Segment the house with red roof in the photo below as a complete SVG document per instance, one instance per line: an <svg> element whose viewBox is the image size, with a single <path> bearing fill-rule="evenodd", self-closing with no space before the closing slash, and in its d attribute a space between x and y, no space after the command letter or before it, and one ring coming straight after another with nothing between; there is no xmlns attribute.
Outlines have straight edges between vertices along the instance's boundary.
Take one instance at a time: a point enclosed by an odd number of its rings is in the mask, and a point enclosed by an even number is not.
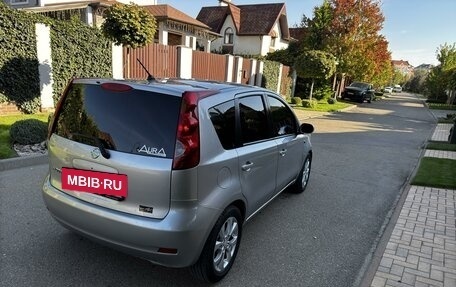
<svg viewBox="0 0 456 287"><path fill-rule="evenodd" d="M413 74L414 68L408 61L402 60L392 60L392 64L394 69L399 72L405 76L412 76Z"/></svg>
<svg viewBox="0 0 456 287"><path fill-rule="evenodd" d="M157 4L157 0L2 0L7 4L13 8L22 9L39 13L52 18L63 20L71 19L74 15L79 15L82 22L92 26L100 26L103 21L103 15L105 10L112 5L116 3L121 3L128 4L132 2L143 7L154 16L157 21L158 26L155 36L155 42L166 45L182 45L196 49L210 51L210 47L211 41L219 37L219 35L211 31L210 27L175 8L169 5L163 4Z"/></svg>
<svg viewBox="0 0 456 287"><path fill-rule="evenodd" d="M210 27L175 8L166 4L159 4L157 5L153 5L143 6L148 12L154 16L158 24L158 28L155 37L155 42L165 45L183 45L191 48L210 52L211 42L221 36L211 31Z"/></svg>
<svg viewBox="0 0 456 287"><path fill-rule="evenodd" d="M203 7L200 11L196 19L210 27L213 33L214 32L223 36L212 42L211 49L220 52L241 55L265 55L269 52L287 48L290 40L290 37L285 3L258 4L246 5L236 5L229 0L219 0L219 5L211 7Z"/></svg>

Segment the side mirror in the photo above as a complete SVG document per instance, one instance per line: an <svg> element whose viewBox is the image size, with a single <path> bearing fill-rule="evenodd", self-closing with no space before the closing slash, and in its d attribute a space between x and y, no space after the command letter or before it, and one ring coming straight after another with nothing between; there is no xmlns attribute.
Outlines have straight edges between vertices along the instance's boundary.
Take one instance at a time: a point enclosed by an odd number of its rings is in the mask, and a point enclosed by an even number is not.
<svg viewBox="0 0 456 287"><path fill-rule="evenodd" d="M314 131L314 128L312 124L302 123L299 129L299 131L302 133L310 134L311 133Z"/></svg>

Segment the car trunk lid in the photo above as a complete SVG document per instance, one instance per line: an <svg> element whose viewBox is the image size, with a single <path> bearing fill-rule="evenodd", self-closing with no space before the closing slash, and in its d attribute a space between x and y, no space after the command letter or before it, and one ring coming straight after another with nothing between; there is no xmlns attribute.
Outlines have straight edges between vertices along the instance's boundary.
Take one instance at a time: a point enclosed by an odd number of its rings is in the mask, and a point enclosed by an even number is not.
<svg viewBox="0 0 456 287"><path fill-rule="evenodd" d="M79 79L71 84L58 107L48 143L50 162L50 179L53 186L72 196L96 205L131 214L154 218L164 218L169 211L170 203L170 185L177 126L181 100L180 96L159 93L145 90L122 83L105 83Z"/></svg>

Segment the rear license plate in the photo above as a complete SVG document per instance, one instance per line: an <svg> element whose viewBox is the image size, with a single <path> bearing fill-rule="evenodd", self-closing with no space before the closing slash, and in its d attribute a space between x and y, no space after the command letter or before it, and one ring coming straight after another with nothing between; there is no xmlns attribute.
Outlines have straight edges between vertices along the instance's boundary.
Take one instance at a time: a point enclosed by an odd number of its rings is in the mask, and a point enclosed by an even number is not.
<svg viewBox="0 0 456 287"><path fill-rule="evenodd" d="M74 169L66 168L62 168L62 188L65 190L84 192L103 195L107 195L123 197L127 197L128 185L128 180L127 175L116 174Z"/></svg>

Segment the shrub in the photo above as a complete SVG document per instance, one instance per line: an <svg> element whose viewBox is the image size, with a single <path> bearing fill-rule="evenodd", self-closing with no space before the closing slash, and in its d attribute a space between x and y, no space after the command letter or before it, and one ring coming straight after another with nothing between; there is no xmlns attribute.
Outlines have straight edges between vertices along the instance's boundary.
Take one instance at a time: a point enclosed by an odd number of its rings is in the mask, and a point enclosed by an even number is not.
<svg viewBox="0 0 456 287"><path fill-rule="evenodd" d="M302 102L302 106L306 108L316 108L317 105L317 101L313 100L303 100Z"/></svg>
<svg viewBox="0 0 456 287"><path fill-rule="evenodd" d="M328 104L333 104L337 103L337 100L334 98L328 98L327 101Z"/></svg>
<svg viewBox="0 0 456 287"><path fill-rule="evenodd" d="M314 91L313 96L316 99L320 101L321 100L327 99L332 97L333 93L334 93L330 86L325 85L325 86L319 88Z"/></svg>
<svg viewBox="0 0 456 287"><path fill-rule="evenodd" d="M294 104L298 105L298 106L302 105L302 99L299 97L292 97L291 99L291 103Z"/></svg>
<svg viewBox="0 0 456 287"><path fill-rule="evenodd" d="M34 144L43 142L46 138L47 134L47 124L39 120L35 119L28 119L26 120L22 120L18 121L11 125L10 132L10 136L13 143L17 143L25 145L26 144Z"/></svg>

